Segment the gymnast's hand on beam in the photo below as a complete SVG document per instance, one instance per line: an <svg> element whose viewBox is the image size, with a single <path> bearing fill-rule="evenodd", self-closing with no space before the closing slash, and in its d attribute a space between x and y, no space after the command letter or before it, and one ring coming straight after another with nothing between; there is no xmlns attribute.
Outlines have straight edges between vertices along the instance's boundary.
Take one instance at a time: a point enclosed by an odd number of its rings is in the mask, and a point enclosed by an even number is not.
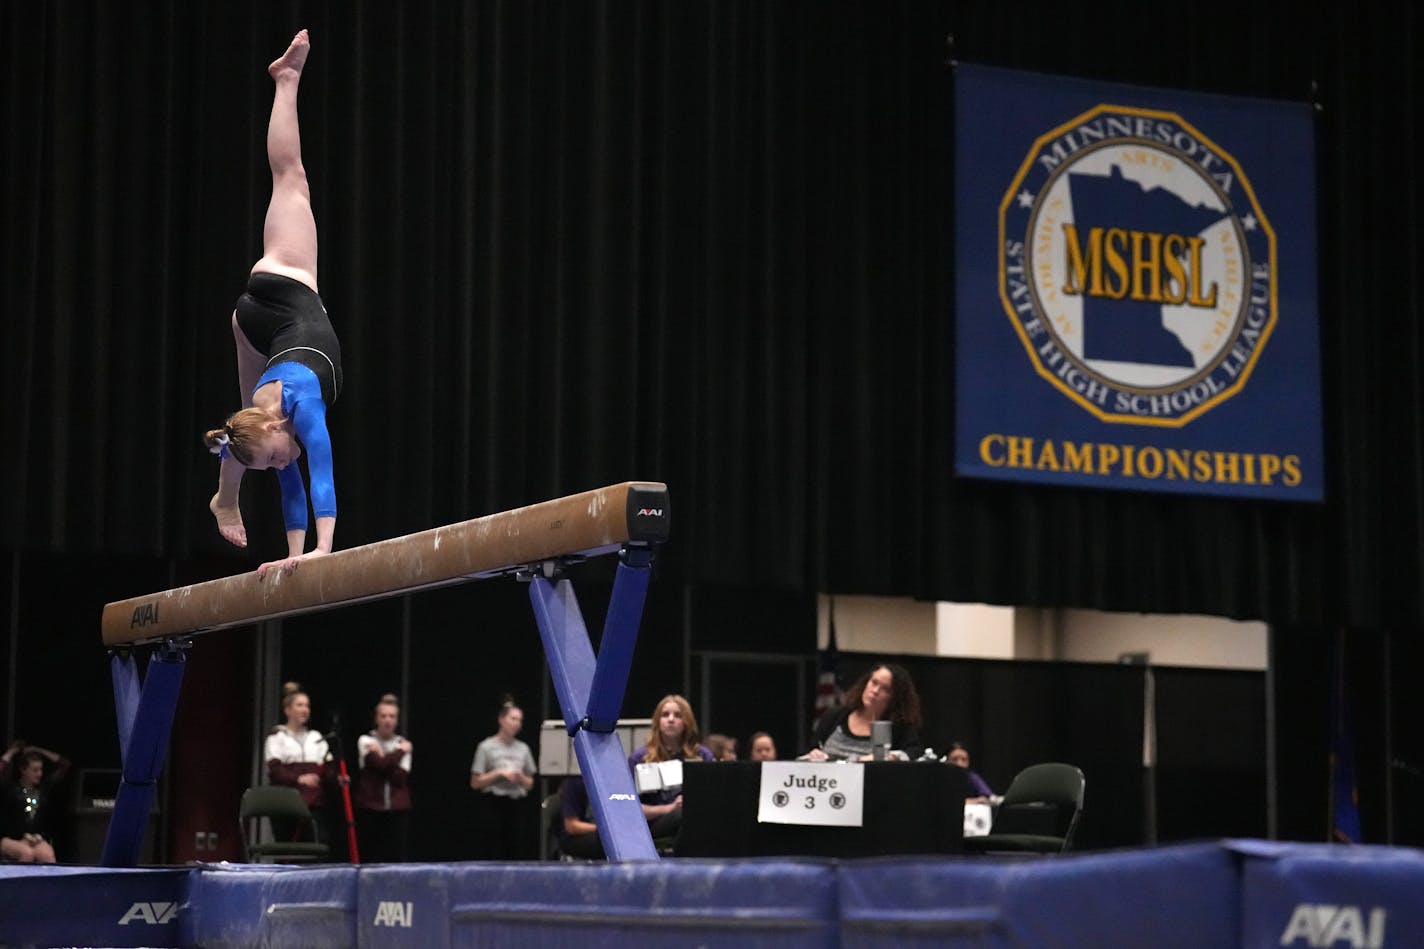
<svg viewBox="0 0 1424 949"><path fill-rule="evenodd" d="M317 548L303 554L286 558L281 560L261 564L257 570L258 579L265 579L269 573L274 572L289 575L295 572L300 562L317 558L326 555L326 551Z"/></svg>

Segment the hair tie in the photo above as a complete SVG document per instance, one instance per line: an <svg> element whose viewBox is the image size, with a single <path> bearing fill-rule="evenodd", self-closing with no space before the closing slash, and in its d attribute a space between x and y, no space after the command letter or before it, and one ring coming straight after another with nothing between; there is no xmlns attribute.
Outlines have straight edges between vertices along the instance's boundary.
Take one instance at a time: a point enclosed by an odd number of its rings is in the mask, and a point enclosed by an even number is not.
<svg viewBox="0 0 1424 949"><path fill-rule="evenodd" d="M214 445L210 447L210 452L222 458L228 458L230 455L228 448L230 441L229 435L225 432L217 436Z"/></svg>

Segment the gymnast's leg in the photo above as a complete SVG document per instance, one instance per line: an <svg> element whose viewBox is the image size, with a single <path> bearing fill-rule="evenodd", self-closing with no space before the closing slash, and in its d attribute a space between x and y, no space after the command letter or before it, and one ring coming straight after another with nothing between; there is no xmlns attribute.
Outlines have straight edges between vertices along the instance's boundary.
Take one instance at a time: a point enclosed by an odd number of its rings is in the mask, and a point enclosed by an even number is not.
<svg viewBox="0 0 1424 949"><path fill-rule="evenodd" d="M267 137L267 154L272 177L272 191L264 223L262 256L252 268L252 273L267 272L288 276L317 291L317 232L301 153L297 101L298 86L309 49L309 35L304 28L296 34L286 52L267 68L275 86ZM244 467L230 456L222 460L218 490L209 503L221 535L236 546L246 547L247 537L239 506L239 493ZM248 340L239 327L234 312L232 323L238 362L240 393L243 406L250 405L253 391L265 365L265 358Z"/></svg>
<svg viewBox="0 0 1424 949"><path fill-rule="evenodd" d="M287 51L267 68L276 85L267 136L267 153L273 181L272 192L264 224L264 254L253 268L253 272L271 272L291 277L317 291L317 234L307 179L302 161L297 106L298 85L309 50L309 33L304 29L297 33Z"/></svg>

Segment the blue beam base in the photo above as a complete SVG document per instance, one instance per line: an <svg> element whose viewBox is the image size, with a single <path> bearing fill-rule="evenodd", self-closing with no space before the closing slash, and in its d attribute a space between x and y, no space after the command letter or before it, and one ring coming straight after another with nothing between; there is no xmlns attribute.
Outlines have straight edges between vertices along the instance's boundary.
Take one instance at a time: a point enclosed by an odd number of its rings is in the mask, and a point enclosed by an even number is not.
<svg viewBox="0 0 1424 949"><path fill-rule="evenodd" d="M596 658L571 584L566 579L553 582L538 576L531 581L530 595L564 720L572 737L604 850L611 861L658 859L622 744L615 733L648 581L648 565L630 565L625 561L619 567L600 652Z"/></svg>
<svg viewBox="0 0 1424 949"><path fill-rule="evenodd" d="M101 865L108 867L133 867L139 862L145 830L167 749L185 666L185 656L182 647L166 645L154 651L149 661L146 677L141 689L137 689L137 669L132 655L114 658L113 667L123 764L123 774L101 857Z"/></svg>
<svg viewBox="0 0 1424 949"><path fill-rule="evenodd" d="M630 548L623 555L618 566L585 712L587 729L597 732L612 731L617 725L621 712L644 604L651 575L651 552L644 548Z"/></svg>
<svg viewBox="0 0 1424 949"><path fill-rule="evenodd" d="M126 760L129 742L138 707L141 691L137 666L132 651L127 650L113 654L111 658L111 673L113 684L120 745L120 761Z"/></svg>
<svg viewBox="0 0 1424 949"><path fill-rule="evenodd" d="M574 747L588 791L594 819L607 857L610 861L654 860L658 858L621 740L616 733L596 733L581 729L573 738Z"/></svg>

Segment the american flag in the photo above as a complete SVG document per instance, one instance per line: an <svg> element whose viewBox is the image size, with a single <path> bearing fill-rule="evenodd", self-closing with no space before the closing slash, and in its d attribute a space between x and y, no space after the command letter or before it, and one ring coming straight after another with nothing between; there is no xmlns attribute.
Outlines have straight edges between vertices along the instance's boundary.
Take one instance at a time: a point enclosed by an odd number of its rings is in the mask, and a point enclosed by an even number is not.
<svg viewBox="0 0 1424 949"><path fill-rule="evenodd" d="M834 611L834 597L829 598L828 639L826 648L821 651L820 668L816 691L813 720L818 720L824 713L840 704L843 696L838 673L838 657Z"/></svg>

